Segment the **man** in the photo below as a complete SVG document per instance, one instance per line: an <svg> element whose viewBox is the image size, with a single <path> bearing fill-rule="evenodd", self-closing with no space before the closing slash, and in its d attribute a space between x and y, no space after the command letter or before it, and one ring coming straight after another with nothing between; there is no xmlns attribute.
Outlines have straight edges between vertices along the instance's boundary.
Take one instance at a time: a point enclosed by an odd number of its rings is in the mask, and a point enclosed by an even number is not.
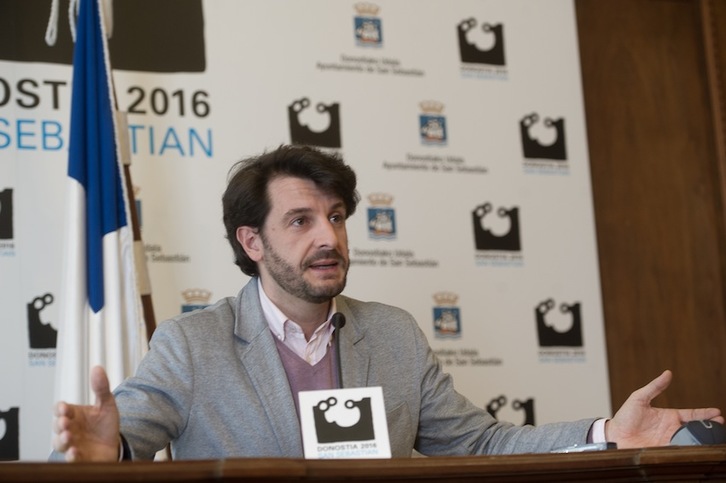
<svg viewBox="0 0 726 483"><path fill-rule="evenodd" d="M170 442L174 459L194 459L244 457L303 457L303 451L296 403L298 391L338 387L331 317L336 312L342 313L348 322L340 333L342 374L347 387L381 386L383 390L393 457L409 457L414 449L426 455L462 455L544 451L594 440L615 441L620 448L665 445L684 420L698 419L723 420L718 409L673 410L652 408L649 402L667 387L672 375L667 371L631 396L611 420L590 420L522 427L499 422L456 392L449 376L445 374L413 317L399 308L342 297L349 264L346 224L358 201L355 173L338 158L307 147L283 146L274 151L241 162L232 175L223 198L224 222L237 265L252 278L236 297L227 298L203 310L173 318L157 327L150 350L134 376L123 383L111 395L104 371L96 367L92 373L92 385L97 398L96 406L56 405L54 448L69 461L114 461L123 458L148 459Z"/></svg>

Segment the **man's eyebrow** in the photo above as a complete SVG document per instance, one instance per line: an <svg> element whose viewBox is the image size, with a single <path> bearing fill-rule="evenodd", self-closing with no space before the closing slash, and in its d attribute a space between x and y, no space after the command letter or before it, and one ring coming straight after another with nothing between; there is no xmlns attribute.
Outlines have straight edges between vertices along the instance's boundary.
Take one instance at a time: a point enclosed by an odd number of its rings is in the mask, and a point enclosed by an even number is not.
<svg viewBox="0 0 726 483"><path fill-rule="evenodd" d="M300 214L308 213L312 211L312 209L310 208L303 207L299 208L293 208L284 213L284 216L288 217Z"/></svg>
<svg viewBox="0 0 726 483"><path fill-rule="evenodd" d="M305 214L313 211L313 209L309 207L300 207L298 208L292 208L285 212L283 216L288 217L293 216L301 214ZM345 210L345 203L342 201L340 201L335 203L331 206L331 210L337 210L341 209Z"/></svg>

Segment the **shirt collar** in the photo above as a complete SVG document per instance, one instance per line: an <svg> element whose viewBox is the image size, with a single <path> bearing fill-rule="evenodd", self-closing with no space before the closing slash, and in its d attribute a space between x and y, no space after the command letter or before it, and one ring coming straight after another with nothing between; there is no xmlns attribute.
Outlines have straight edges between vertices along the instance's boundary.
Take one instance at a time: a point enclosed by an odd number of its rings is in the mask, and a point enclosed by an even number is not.
<svg viewBox="0 0 726 483"><path fill-rule="evenodd" d="M263 314L272 332L279 340L284 341L286 333L285 330L285 324L289 322L299 327L297 323L288 318L269 298L265 292L259 277L257 281L259 296ZM331 302L329 311L325 323L316 329L315 333L332 332L332 327L330 323L330 318L336 311L336 302L334 297Z"/></svg>

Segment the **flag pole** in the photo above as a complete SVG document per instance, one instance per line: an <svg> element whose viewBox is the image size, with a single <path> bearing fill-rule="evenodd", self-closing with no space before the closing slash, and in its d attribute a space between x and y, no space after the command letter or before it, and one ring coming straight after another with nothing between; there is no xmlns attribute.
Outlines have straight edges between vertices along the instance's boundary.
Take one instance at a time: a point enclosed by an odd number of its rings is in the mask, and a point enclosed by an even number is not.
<svg viewBox="0 0 726 483"><path fill-rule="evenodd" d="M120 155L124 169L123 176L129 204L129 211L134 243L134 256L137 281L142 307L148 341L150 341L156 327L156 323L151 292L151 286L145 252L141 235L140 223L135 198L135 194L130 173L131 159L129 148L127 114L116 109L116 113ZM114 88L114 103L116 101Z"/></svg>
<svg viewBox="0 0 726 483"><path fill-rule="evenodd" d="M135 254L136 266L141 300L148 340L150 341L156 327L156 323L151 293L151 287L143 242L141 237L139 221L135 203L135 198L131 184L130 169L130 163L124 165L124 170L125 180L129 194L130 212L132 219L132 224Z"/></svg>

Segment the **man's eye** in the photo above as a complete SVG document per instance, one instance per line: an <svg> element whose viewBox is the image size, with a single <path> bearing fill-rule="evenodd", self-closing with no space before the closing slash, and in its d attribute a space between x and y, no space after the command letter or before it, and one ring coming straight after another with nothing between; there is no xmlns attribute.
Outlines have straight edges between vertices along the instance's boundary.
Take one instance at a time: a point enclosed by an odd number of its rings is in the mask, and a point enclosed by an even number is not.
<svg viewBox="0 0 726 483"><path fill-rule="evenodd" d="M295 226L301 226L305 223L305 219L303 218L295 218L297 219L293 219L291 224Z"/></svg>
<svg viewBox="0 0 726 483"><path fill-rule="evenodd" d="M335 214L335 215L330 216L330 221L334 223L339 223L343 221L344 220L343 216L339 214Z"/></svg>

